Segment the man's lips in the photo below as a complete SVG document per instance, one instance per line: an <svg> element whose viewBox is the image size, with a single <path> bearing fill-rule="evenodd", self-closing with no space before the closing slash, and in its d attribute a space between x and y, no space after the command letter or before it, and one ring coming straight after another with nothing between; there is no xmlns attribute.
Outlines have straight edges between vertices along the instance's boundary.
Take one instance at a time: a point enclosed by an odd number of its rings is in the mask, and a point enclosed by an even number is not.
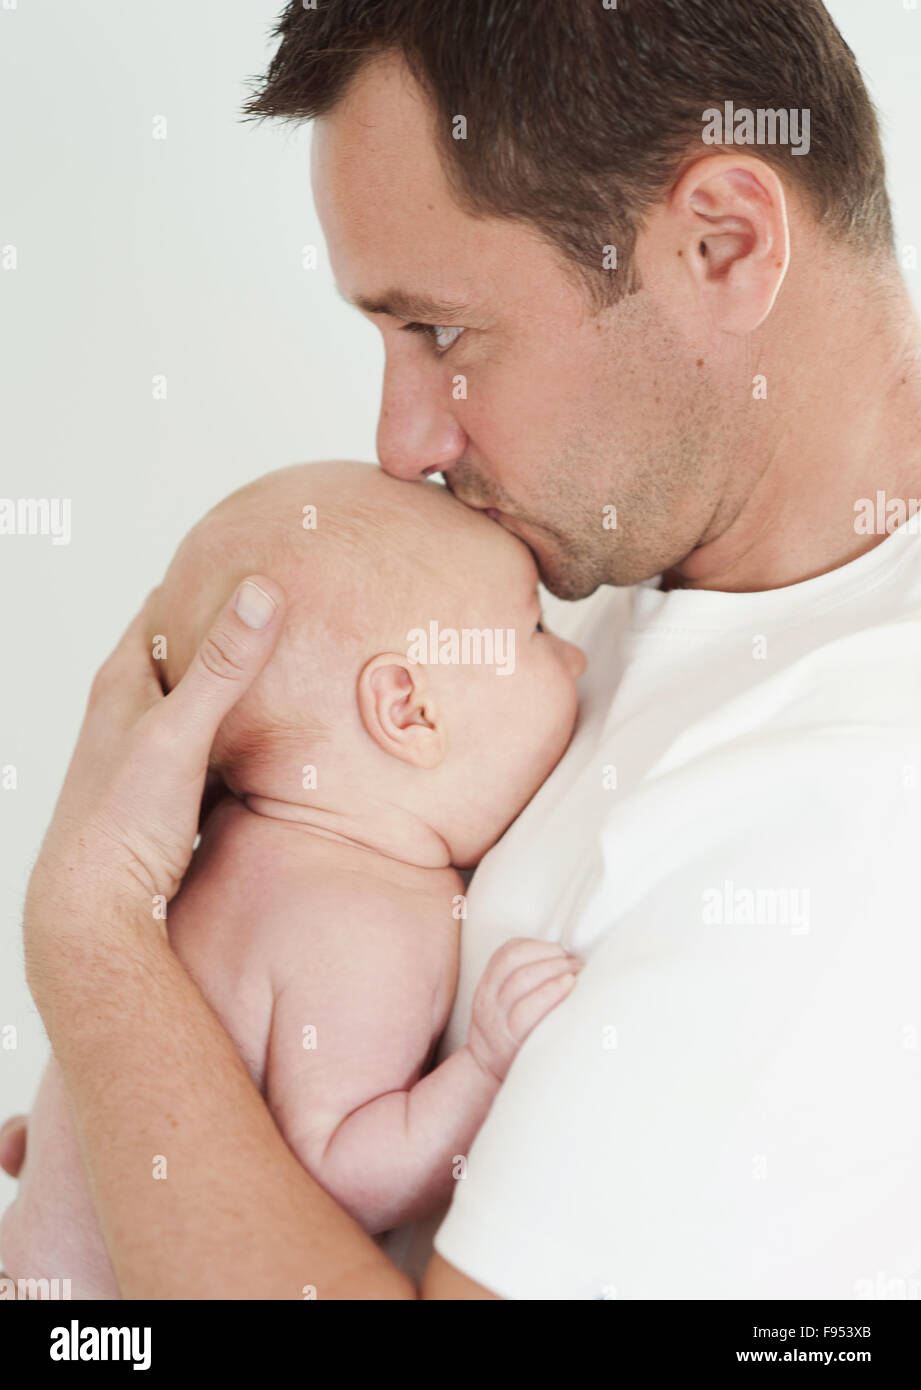
<svg viewBox="0 0 921 1390"><path fill-rule="evenodd" d="M455 497L471 509L480 512L501 526L510 534L529 547L537 560L537 554L532 539L533 533L528 525L494 507L469 501L460 494L450 489Z"/></svg>
<svg viewBox="0 0 921 1390"><path fill-rule="evenodd" d="M528 539L521 529L523 524L515 518L492 507L483 509L484 514L512 535L528 544Z"/></svg>
<svg viewBox="0 0 921 1390"><path fill-rule="evenodd" d="M490 517L490 519L496 520L503 515L499 510L484 503L477 503L465 497L460 493L453 490L449 489L458 500L471 509L479 511Z"/></svg>
<svg viewBox="0 0 921 1390"><path fill-rule="evenodd" d="M495 507L482 502L475 502L467 498L462 493L455 491L449 484L449 489L456 498L471 509L479 511L490 519L502 525L507 529L511 530L516 519Z"/></svg>
<svg viewBox="0 0 921 1390"><path fill-rule="evenodd" d="M504 524L512 519L494 507L482 505L476 505L471 508L479 511L490 519L500 524Z"/></svg>

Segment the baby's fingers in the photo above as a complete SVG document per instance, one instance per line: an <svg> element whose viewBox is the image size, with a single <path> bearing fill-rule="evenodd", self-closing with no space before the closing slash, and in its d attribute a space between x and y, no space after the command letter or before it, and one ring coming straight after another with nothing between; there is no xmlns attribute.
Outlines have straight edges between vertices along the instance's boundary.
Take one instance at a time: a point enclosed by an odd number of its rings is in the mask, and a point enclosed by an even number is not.
<svg viewBox="0 0 921 1390"><path fill-rule="evenodd" d="M24 1161L26 1141L26 1116L15 1116L0 1125L0 1167L13 1178L17 1177Z"/></svg>
<svg viewBox="0 0 921 1390"><path fill-rule="evenodd" d="M498 1006L508 1013L518 1000L529 994L547 981L570 972L577 972L582 966L582 962L577 958L564 952L533 960L516 968L502 981L496 997Z"/></svg>
<svg viewBox="0 0 921 1390"><path fill-rule="evenodd" d="M497 948L491 957L484 972L484 979L490 980L496 987L520 967L535 962L545 960L566 960L568 952L560 944L539 939L521 937L510 939Z"/></svg>
<svg viewBox="0 0 921 1390"><path fill-rule="evenodd" d="M516 1002L508 1014L508 1029L520 1045L539 1022L569 995L576 981L578 972L573 961L565 973L558 974L546 980Z"/></svg>

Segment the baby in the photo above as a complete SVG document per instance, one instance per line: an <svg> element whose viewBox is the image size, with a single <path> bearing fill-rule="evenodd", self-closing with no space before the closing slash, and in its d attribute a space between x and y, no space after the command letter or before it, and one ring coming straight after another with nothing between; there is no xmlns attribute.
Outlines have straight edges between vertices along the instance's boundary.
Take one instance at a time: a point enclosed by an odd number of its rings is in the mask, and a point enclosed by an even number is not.
<svg viewBox="0 0 921 1390"><path fill-rule="evenodd" d="M224 500L186 536L157 594L159 609L151 640L167 690L181 677L226 595L248 573L271 573L287 590L289 609L278 648L262 674L221 726L211 754L228 792L207 817L188 874L167 915L169 941L232 1038L289 1145L307 1169L372 1235L432 1213L450 1201L457 1156L466 1154L524 1037L569 993L580 964L558 944L518 939L496 951L477 989L466 1046L429 1070L454 1000L465 884L459 870L472 868L511 823L558 762L573 732L584 655L543 628L533 558L522 543L433 483L398 483L370 464L300 464L269 475ZM0 1224L0 1257L10 1278L70 1278L73 1297L118 1297L81 1162L60 1073L51 1059L34 1108L18 1196Z"/></svg>

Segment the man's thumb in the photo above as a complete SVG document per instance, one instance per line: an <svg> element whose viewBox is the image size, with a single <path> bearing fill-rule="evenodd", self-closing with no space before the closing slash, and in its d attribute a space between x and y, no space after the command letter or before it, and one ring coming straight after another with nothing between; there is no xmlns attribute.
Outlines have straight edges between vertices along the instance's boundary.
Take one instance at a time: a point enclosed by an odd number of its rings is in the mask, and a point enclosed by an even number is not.
<svg viewBox="0 0 921 1390"><path fill-rule="evenodd" d="M284 593L277 584L262 575L245 578L214 621L186 672L167 699L171 720L175 718L183 739L200 739L205 760L220 723L253 682L266 663L278 640L285 603Z"/></svg>

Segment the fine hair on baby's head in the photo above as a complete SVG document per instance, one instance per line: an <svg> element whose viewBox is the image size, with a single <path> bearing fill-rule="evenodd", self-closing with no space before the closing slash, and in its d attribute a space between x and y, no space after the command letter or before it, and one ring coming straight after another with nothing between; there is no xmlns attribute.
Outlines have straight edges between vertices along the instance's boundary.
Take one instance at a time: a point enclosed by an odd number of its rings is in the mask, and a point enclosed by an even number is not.
<svg viewBox="0 0 921 1390"><path fill-rule="evenodd" d="M581 654L541 629L536 568L528 547L435 482L398 482L370 463L338 462L293 465L264 476L221 501L185 536L158 592L153 637L166 638L162 683L169 691L192 661L212 621L235 588L247 575L264 574L281 584L288 603L278 644L265 669L219 727L210 763L236 795L316 805L329 785L358 797L364 787L427 818L434 812L466 823L481 801L479 828L459 836L457 853L470 859L469 841L493 842L533 792L565 749L576 714L575 680L581 669ZM502 631L516 660L500 669L441 661L437 652L408 659L410 635L438 631ZM302 775L307 767L320 768L315 792Z"/></svg>
<svg viewBox="0 0 921 1390"><path fill-rule="evenodd" d="M274 655L262 675L220 728L211 761L232 784L252 761L265 756L276 740L296 740L298 748L327 740L343 716L343 695L363 655L405 648L411 601L444 582L437 567L447 531L471 524L467 510L437 484L419 484L411 493L373 465L351 462L297 464L263 476L224 499L193 527L181 544L163 582L158 620L168 641L163 682L169 690L185 670L211 622L237 583L253 572L270 574L285 588L288 614Z"/></svg>

